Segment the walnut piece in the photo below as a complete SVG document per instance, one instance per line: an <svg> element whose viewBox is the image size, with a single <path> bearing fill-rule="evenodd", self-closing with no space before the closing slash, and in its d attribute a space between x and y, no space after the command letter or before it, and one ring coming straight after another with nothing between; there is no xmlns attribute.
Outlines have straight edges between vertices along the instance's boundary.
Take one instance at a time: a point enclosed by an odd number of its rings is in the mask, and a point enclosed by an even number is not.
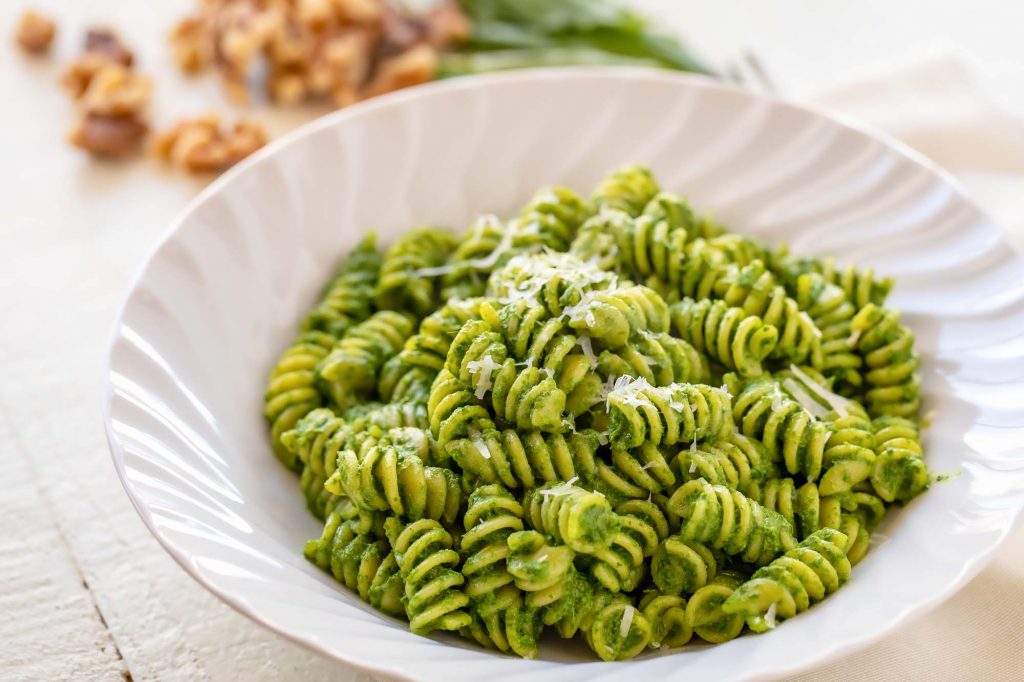
<svg viewBox="0 0 1024 682"><path fill-rule="evenodd" d="M375 74L362 93L362 97L371 97L387 93L399 89L421 84L433 79L437 70L437 51L427 44L419 44L402 53L382 61L378 66Z"/></svg>
<svg viewBox="0 0 1024 682"><path fill-rule="evenodd" d="M223 127L217 114L211 113L199 117L182 121L157 137L152 148L154 154L173 165L192 173L221 172L267 144L267 136L262 126L254 121L240 118L231 128Z"/></svg>
<svg viewBox="0 0 1024 682"><path fill-rule="evenodd" d="M471 26L454 0L442 0L423 14L414 14L386 0L198 0L198 12L180 22L170 34L178 65L187 73L215 68L230 99L241 103L249 101L250 89L259 77L269 98L276 103L291 104L315 98L330 98L336 106L344 106L374 95L433 79L437 71L437 52L468 36Z"/></svg>
<svg viewBox="0 0 1024 682"><path fill-rule="evenodd" d="M126 67L131 67L134 61L134 54L122 43L117 35L110 29L106 28L88 29L85 40L84 51L89 54L101 55Z"/></svg>
<svg viewBox="0 0 1024 682"><path fill-rule="evenodd" d="M137 114L145 108L151 96L152 84L148 77L140 75L116 62L109 62L100 68L91 78L79 101L85 111L90 114L121 116Z"/></svg>
<svg viewBox="0 0 1024 682"><path fill-rule="evenodd" d="M148 131L146 124L134 115L121 116L86 113L82 119L78 121L72 130L69 139L72 144L96 156L118 158L130 156L136 152Z"/></svg>
<svg viewBox="0 0 1024 682"><path fill-rule="evenodd" d="M78 106L79 117L70 134L70 143L97 156L113 158L122 158L137 152L148 132L148 127L144 119L144 111L151 97L152 83L149 78L136 72L132 67L134 56L112 31L105 29L93 29L86 36L84 53L67 67L61 79L62 84L69 92Z"/></svg>
<svg viewBox="0 0 1024 682"><path fill-rule="evenodd" d="M21 15L15 33L15 39L20 48L28 54L39 55L46 53L49 49L56 34L56 25L52 20L32 10L28 10Z"/></svg>

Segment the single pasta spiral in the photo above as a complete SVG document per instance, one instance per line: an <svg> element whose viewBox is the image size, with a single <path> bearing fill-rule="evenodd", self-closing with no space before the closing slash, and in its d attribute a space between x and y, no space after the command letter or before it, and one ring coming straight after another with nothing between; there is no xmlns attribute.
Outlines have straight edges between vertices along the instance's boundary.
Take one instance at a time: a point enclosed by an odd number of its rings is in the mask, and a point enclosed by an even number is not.
<svg viewBox="0 0 1024 682"><path fill-rule="evenodd" d="M585 630L585 638L592 650L604 661L615 661L633 658L645 649L650 642L653 631L653 625L644 614L627 600L616 600L596 613L588 629Z"/></svg>
<svg viewBox="0 0 1024 682"><path fill-rule="evenodd" d="M829 422L828 426L831 434L823 454L823 473L818 484L822 495L832 495L848 491L861 482L867 479L871 473L876 459L875 446L875 437L871 423L866 417L859 414L848 414Z"/></svg>
<svg viewBox="0 0 1024 682"><path fill-rule="evenodd" d="M407 315L390 311L379 311L363 322L352 327L331 352L317 367L319 378L330 386L336 402L344 406L349 405L351 393L368 393L376 387L379 372L386 362L400 351L405 342L413 332L415 322Z"/></svg>
<svg viewBox="0 0 1024 682"><path fill-rule="evenodd" d="M371 234L366 237L351 251L332 281L325 289L322 299L304 321L302 331L322 331L339 339L353 325L366 319L374 310L375 291L382 258L375 244L375 235Z"/></svg>
<svg viewBox="0 0 1024 682"><path fill-rule="evenodd" d="M446 231L422 226L407 232L387 250L382 263L376 293L376 303L380 309L411 312L419 317L425 316L438 307L438 289L436 279L427 275L431 269L441 266L458 244L456 238Z"/></svg>
<svg viewBox="0 0 1024 682"><path fill-rule="evenodd" d="M465 579L455 568L459 563L459 554L452 549L453 542L451 534L436 520L422 519L404 525L395 517L389 517L385 523L385 531L394 553L405 587L405 604L412 632L423 635L437 629L452 631L469 626L473 618L464 610L470 599L459 589Z"/></svg>
<svg viewBox="0 0 1024 682"><path fill-rule="evenodd" d="M596 188L591 197L591 205L596 209L612 208L624 211L632 216L639 215L659 191L660 187L648 168L637 165L628 165L614 172L605 178Z"/></svg>
<svg viewBox="0 0 1024 682"><path fill-rule="evenodd" d="M664 647L673 648L681 647L691 640L694 631L687 621L685 612L686 600L677 595L660 593L654 590L646 592L637 605L652 627L651 640L649 646L652 650Z"/></svg>
<svg viewBox="0 0 1024 682"><path fill-rule="evenodd" d="M317 389L316 367L328 354L334 345L334 337L324 332L314 331L303 333L278 359L271 373L264 396L264 415L271 427L270 439L274 454L285 466L298 470L300 462L281 442L282 435L293 427L305 414L322 405L322 398Z"/></svg>
<svg viewBox="0 0 1024 682"><path fill-rule="evenodd" d="M864 401L871 416L888 415L903 417L915 417L920 405L920 378L916 371L921 359L913 349L914 335L908 328L899 324L899 314L896 310L869 303L858 312L851 322L853 333L857 335L857 349L862 354L866 368Z"/></svg>
<svg viewBox="0 0 1024 682"><path fill-rule="evenodd" d="M386 542L365 531L360 520L355 518L347 519L341 511L335 511L327 518L321 538L307 542L304 551L306 558L322 569L330 571L336 578L377 608L392 615L405 617L406 613L401 599L403 587L400 579L396 580L397 566Z"/></svg>
<svg viewBox="0 0 1024 682"><path fill-rule="evenodd" d="M736 638L744 627L744 617L726 612L722 607L745 580L745 576L735 571L723 571L710 580L708 584L700 588L687 600L685 612L687 624L700 638L709 643L719 644Z"/></svg>
<svg viewBox="0 0 1024 682"><path fill-rule="evenodd" d="M532 528L551 536L555 541L565 544L577 552L591 554L607 547L622 524L621 519L614 512L605 496L565 483L540 487L528 492L524 501L524 517Z"/></svg>
<svg viewBox="0 0 1024 682"><path fill-rule="evenodd" d="M857 309L848 299L846 293L838 286L829 282L818 272L803 273L796 279L795 296L799 307L807 313L821 332L821 358L820 368L826 377L834 377L839 391L849 396L863 384L861 372L862 360L856 349L851 323Z"/></svg>
<svg viewBox="0 0 1024 682"><path fill-rule="evenodd" d="M697 439L720 439L732 431L732 412L729 398L724 390L701 384L672 384L665 387L655 387L642 380L626 381L616 383L606 397L610 416L610 439L614 447L624 449L636 448L648 441L653 445L672 445Z"/></svg>
<svg viewBox="0 0 1024 682"><path fill-rule="evenodd" d="M460 552L464 558L462 572L466 579L465 593L473 602L475 611L484 617L493 613L502 600L500 594L511 588L514 593L513 577L506 568L506 560L509 555L507 539L511 534L523 530L523 507L502 485L490 484L476 489L471 493L464 517L465 532L460 539Z"/></svg>
<svg viewBox="0 0 1024 682"><path fill-rule="evenodd" d="M404 442L383 441L375 445L361 458L352 450L343 450L338 457L338 472L342 489L361 508L391 512L404 518L415 519L427 518L451 523L457 515L461 499L461 490L458 479L449 469L426 465L428 445L425 433L417 429L412 429L420 435L415 441L411 439Z"/></svg>
<svg viewBox="0 0 1024 682"><path fill-rule="evenodd" d="M661 540L669 534L668 524L663 514L655 504L642 500L629 500L616 506L615 511L621 521L621 529L614 534L608 546L594 553L595 562L590 569L592 575L604 587L613 592L629 592L635 590L646 575L644 560L652 555Z"/></svg>
<svg viewBox="0 0 1024 682"><path fill-rule="evenodd" d="M438 373L431 387L427 408L427 412L431 434L441 447L458 438L465 438L474 433L478 433L495 428L489 412L475 396L473 391L445 368Z"/></svg>
<svg viewBox="0 0 1024 682"><path fill-rule="evenodd" d="M677 534L663 538L654 551L651 566L652 580L659 590L668 595L692 594L715 577L722 559L720 554L703 544L690 541Z"/></svg>
<svg viewBox="0 0 1024 682"><path fill-rule="evenodd" d="M531 431L520 434L515 429L489 430L451 442L447 447L452 457L463 470L485 483L500 483L510 488L533 488L545 483L569 480L575 478L590 479L596 467L595 454L600 444L600 438L596 431L588 429L566 434L557 434Z"/></svg>
<svg viewBox="0 0 1024 682"><path fill-rule="evenodd" d="M821 474L826 443L831 433L825 423L816 419L800 404L783 391L775 381L763 379L749 382L733 403L733 411L737 426L744 436L764 443L771 459L783 462L787 471L792 475L800 474L812 481L817 480Z"/></svg>
<svg viewBox="0 0 1024 682"><path fill-rule="evenodd" d="M470 624L460 630L460 634L488 648L496 649L504 653L512 653L524 658L536 658L538 640L542 626L539 612L534 608L526 605L521 595L516 592L503 608L485 616L472 611Z"/></svg>
<svg viewBox="0 0 1024 682"><path fill-rule="evenodd" d="M806 610L811 604L819 601L839 588L849 578L851 566L846 554L847 537L837 530L826 528L817 531L770 564L759 568L750 579L738 587L721 607L725 612L743 617L752 631L763 632L775 627L775 619L786 619ZM766 615L774 606L773 618Z"/></svg>
<svg viewBox="0 0 1024 682"><path fill-rule="evenodd" d="M568 310L570 326L578 332L598 341L610 348L619 348L626 343L633 329L645 329L653 333L667 332L669 328L669 314L667 304L656 291L644 286L634 285L595 293L585 298L583 302Z"/></svg>
<svg viewBox="0 0 1024 682"><path fill-rule="evenodd" d="M514 359L508 358L494 374L491 395L491 401L495 416L520 430L538 430L557 433L565 430L567 425L563 418L567 396L558 386L551 373L536 367L519 367Z"/></svg>
<svg viewBox="0 0 1024 682"><path fill-rule="evenodd" d="M672 495L669 502L670 508L684 520L679 534L687 540L710 545L751 564L764 565L795 544L792 526L783 517L736 491L723 486L712 485L701 478L684 483Z"/></svg>
<svg viewBox="0 0 1024 682"><path fill-rule="evenodd" d="M507 562L507 570L513 576L515 586L526 593L525 604L537 608L549 606L565 597L567 588L571 587L576 570L573 564L575 553L571 548L564 545L551 545L539 531L527 530L510 534L507 538L508 555Z"/></svg>
<svg viewBox="0 0 1024 682"><path fill-rule="evenodd" d="M879 497L888 502L909 500L927 489L932 481L924 461L919 430L916 424L907 418L884 416L876 419L872 422L875 438L875 446L876 458L870 476L872 487Z"/></svg>
<svg viewBox="0 0 1024 682"><path fill-rule="evenodd" d="M294 428L282 434L281 441L284 447L303 464L301 486L311 512L319 519L324 519L327 507L332 504L333 495L324 489L324 483L336 470L338 452L343 445L347 434L344 420L336 416L331 409L319 408L310 412L295 424Z"/></svg>
<svg viewBox="0 0 1024 682"><path fill-rule="evenodd" d="M773 326L766 324L757 315L749 315L739 308L730 308L724 302L707 300L695 301L688 297L670 306L673 327L679 336L726 367L737 371L741 376L749 378L760 376L763 372L762 362L771 354L778 341L778 330Z"/></svg>

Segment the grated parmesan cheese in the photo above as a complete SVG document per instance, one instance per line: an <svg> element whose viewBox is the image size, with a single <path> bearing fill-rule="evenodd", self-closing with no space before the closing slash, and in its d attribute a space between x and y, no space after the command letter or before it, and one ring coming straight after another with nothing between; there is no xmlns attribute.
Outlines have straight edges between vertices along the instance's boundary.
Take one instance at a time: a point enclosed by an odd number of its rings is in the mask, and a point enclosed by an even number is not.
<svg viewBox="0 0 1024 682"><path fill-rule="evenodd" d="M467 367L474 378L476 383L475 396L478 399L482 399L493 386L491 378L494 370L500 369L501 365L495 361L492 356L486 355L481 359L468 362Z"/></svg>
<svg viewBox="0 0 1024 682"><path fill-rule="evenodd" d="M777 603L772 603L765 615L765 622L769 629L774 629L776 626L776 621Z"/></svg>
<svg viewBox="0 0 1024 682"><path fill-rule="evenodd" d="M697 464L695 460L691 460L691 463L689 469L689 473L695 473L697 470Z"/></svg>
<svg viewBox="0 0 1024 682"><path fill-rule="evenodd" d="M820 329L816 326L806 311L801 311L798 316L812 329L812 333L817 337L822 337L822 333Z"/></svg>
<svg viewBox="0 0 1024 682"><path fill-rule="evenodd" d="M540 494L544 496L556 496L568 494L572 492L575 489L573 485L580 478L574 475L571 479L558 486L540 491Z"/></svg>
<svg viewBox="0 0 1024 682"><path fill-rule="evenodd" d="M626 606L624 610L621 622L620 621L619 632L620 636L624 638L628 635L636 610L633 606Z"/></svg>
<svg viewBox="0 0 1024 682"><path fill-rule="evenodd" d="M577 343L590 363L591 368L592 370L597 368L598 362L597 357L593 350L592 339L587 336L579 336L577 339Z"/></svg>
<svg viewBox="0 0 1024 682"><path fill-rule="evenodd" d="M829 411L803 389L803 387L791 378L786 378L782 383L783 386L804 409L816 419L822 419L828 415Z"/></svg>
<svg viewBox="0 0 1024 682"><path fill-rule="evenodd" d="M471 440L483 458L488 460L491 458L491 454L487 445L483 439L481 433L477 431L473 431L470 435Z"/></svg>
<svg viewBox="0 0 1024 682"><path fill-rule="evenodd" d="M831 408L835 410L840 417L845 417L849 415L850 408L854 408L854 404L849 400L833 392L817 383L807 374L794 364L790 364L790 369L797 378L801 380L807 387L810 390L829 404Z"/></svg>

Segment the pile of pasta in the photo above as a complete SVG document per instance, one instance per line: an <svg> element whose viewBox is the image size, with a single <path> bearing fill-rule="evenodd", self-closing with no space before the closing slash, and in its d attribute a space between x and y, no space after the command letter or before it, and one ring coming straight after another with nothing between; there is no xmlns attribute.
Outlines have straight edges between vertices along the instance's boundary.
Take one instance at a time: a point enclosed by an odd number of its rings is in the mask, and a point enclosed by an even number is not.
<svg viewBox="0 0 1024 682"><path fill-rule="evenodd" d="M773 628L840 588L869 548L871 534L891 506L905 503L931 484L920 442L918 358L912 333L884 303L892 283L868 270L837 267L831 259L799 258L723 229L713 218L695 213L682 197L662 190L646 167L628 166L606 177L587 202L566 188L543 189L511 220L481 216L462 237L437 228L413 228L382 253L369 236L352 251L272 373L264 404L275 454L297 472L310 511L325 522L321 537L307 542L304 555L380 611L408 621L413 632L451 631L499 651L534 658L545 627L568 639L579 633L602 660L623 660L653 648L682 646L695 637L714 643Z"/></svg>

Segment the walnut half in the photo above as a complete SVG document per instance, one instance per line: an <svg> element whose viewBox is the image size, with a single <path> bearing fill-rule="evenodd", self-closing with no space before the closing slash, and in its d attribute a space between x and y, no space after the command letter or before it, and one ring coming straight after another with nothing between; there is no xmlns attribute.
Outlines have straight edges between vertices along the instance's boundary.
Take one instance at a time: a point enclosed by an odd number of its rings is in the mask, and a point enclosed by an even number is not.
<svg viewBox="0 0 1024 682"><path fill-rule="evenodd" d="M29 54L36 55L44 54L49 50L56 33L56 25L52 20L32 10L28 10L22 14L18 23L15 34L15 41L23 51Z"/></svg>
<svg viewBox="0 0 1024 682"><path fill-rule="evenodd" d="M192 173L221 172L267 144L267 137L262 125L247 119L240 119L231 127L222 126L219 115L211 113L182 121L157 136L152 148L154 154L172 165Z"/></svg>

